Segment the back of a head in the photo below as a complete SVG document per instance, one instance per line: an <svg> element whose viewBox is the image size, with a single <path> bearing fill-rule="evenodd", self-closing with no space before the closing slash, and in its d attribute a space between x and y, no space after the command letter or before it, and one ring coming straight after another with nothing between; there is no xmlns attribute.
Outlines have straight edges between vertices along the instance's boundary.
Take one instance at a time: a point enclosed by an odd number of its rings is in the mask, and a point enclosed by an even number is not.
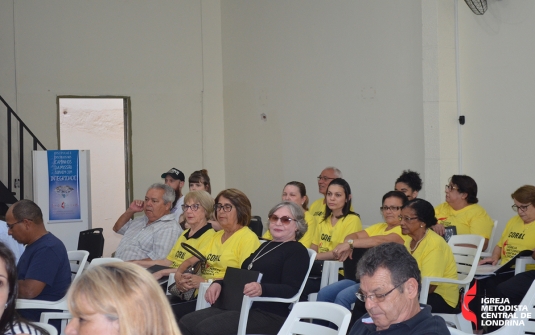
<svg viewBox="0 0 535 335"><path fill-rule="evenodd" d="M102 313L111 321L118 320L119 326L119 335L153 335L180 334L168 302L161 288L149 272L137 265L126 262L99 265L86 270L71 286L68 292L68 301L69 309L74 317L95 313Z"/></svg>
<svg viewBox="0 0 535 335"><path fill-rule="evenodd" d="M391 281L394 286L400 285L412 277L418 281L418 291L420 291L421 281L421 274L416 260L408 251L405 246L394 242L388 242L369 249L360 259L357 266L357 278L364 276L372 277L379 268L387 269L391 274Z"/></svg>
<svg viewBox="0 0 535 335"><path fill-rule="evenodd" d="M37 224L43 224L43 216L42 212L40 208L37 204L32 201L27 199L24 199L19 201L12 205L12 212L13 216L17 221L25 219L28 219L32 221Z"/></svg>

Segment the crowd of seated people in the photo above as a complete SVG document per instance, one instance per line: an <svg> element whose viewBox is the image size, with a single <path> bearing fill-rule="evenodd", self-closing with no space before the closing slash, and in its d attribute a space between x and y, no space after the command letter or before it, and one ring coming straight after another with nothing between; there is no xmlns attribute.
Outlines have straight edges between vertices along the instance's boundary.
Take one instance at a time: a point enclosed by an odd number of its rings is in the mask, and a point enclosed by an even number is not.
<svg viewBox="0 0 535 335"><path fill-rule="evenodd" d="M156 265L168 267L151 275L157 280L174 272L177 290L184 292L200 288L201 283L211 284L204 298L211 303L217 301L226 269L230 267L246 269L253 264L261 270L268 266L282 273L265 275L261 283L251 283L243 293L252 296L277 296L276 291L286 297L296 293L305 276L294 272L303 267L305 274L308 266L306 247L316 251L316 261L352 259L354 249L367 249L391 242L403 245L416 261L422 276L457 279L457 270L451 249L442 235L448 227L456 227L456 234L476 234L485 238L485 248L489 242L494 222L477 200L477 183L470 176L452 175L445 189L445 202L435 207L417 196L423 185L418 173L410 170L404 171L395 182L394 189L383 196L381 210L384 221L364 229L359 215L353 209L351 187L336 167L326 167L318 178L318 187L321 197L310 205L305 185L297 181L287 182L282 191L282 202L270 211L267 229L261 239L247 227L251 219L251 203L243 192L232 188L221 191L213 200L207 170L194 171L189 178L189 193L182 195L185 175L175 167L163 174L166 184L154 184L149 187L144 200L135 200L116 222L114 230L123 237L114 256L147 268ZM56 301L63 297L70 283L70 270L61 284L51 283L42 274L42 266L29 266L29 255L37 253L48 258L44 264L54 263L57 273L69 268L65 248L61 249L54 236L46 231L33 203L23 200L9 208L6 218L8 232L16 241L27 245L19 263L19 297ZM535 186L525 185L513 193L514 209L518 214L509 221L491 257L481 262L493 264L511 259L521 250L535 250L535 228L531 233L530 228L535 222ZM227 333L238 327L239 316L214 307L193 313L196 305L195 298L185 301L175 298L168 298L175 318L185 333L202 334L203 320L211 318L218 327L203 330L211 333ZM317 300L333 302L354 310L354 315L363 316L368 308L356 298L362 287L353 279L344 279L344 272L340 271L339 281L320 290L320 277L309 276L300 300L306 300L310 293L318 292ZM515 296L514 301L521 299L535 278L534 270L514 277L510 274L495 277L480 284L488 296ZM277 333L288 312L286 307L268 307L254 303L249 332ZM434 313L460 313L459 287L453 284L430 285L428 302ZM207 264L201 275L186 273L199 259L184 249L183 242L191 245L207 258ZM294 265L295 259L283 256L287 248L299 260L300 266ZM57 260L47 256L48 248L60 256ZM39 313L26 316L30 320L39 321ZM292 275L286 278L286 270L292 268ZM54 294L46 294L52 287ZM133 217L142 211L144 215Z"/></svg>

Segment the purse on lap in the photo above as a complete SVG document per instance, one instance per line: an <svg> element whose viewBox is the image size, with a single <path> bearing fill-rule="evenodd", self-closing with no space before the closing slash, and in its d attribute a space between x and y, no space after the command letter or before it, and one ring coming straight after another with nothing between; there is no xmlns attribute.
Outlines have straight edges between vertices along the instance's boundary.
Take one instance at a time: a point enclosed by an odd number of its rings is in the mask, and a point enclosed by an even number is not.
<svg viewBox="0 0 535 335"><path fill-rule="evenodd" d="M197 250L190 245L184 242L180 244L186 251L190 253L194 256L200 260L194 264L184 271L184 273L188 273L196 275L201 276L206 266L207 259ZM180 291L177 286L176 282L169 287L168 291L174 296L178 297L183 300L188 301L192 299L197 288L193 288L187 291L183 292Z"/></svg>

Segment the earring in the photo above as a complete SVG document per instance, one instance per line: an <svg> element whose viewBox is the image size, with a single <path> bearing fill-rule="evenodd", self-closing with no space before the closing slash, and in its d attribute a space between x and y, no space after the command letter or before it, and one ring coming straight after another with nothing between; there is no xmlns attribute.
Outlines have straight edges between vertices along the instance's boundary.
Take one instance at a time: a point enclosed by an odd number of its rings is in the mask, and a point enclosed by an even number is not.
<svg viewBox="0 0 535 335"><path fill-rule="evenodd" d="M422 225L419 227L423 228L425 226Z"/></svg>

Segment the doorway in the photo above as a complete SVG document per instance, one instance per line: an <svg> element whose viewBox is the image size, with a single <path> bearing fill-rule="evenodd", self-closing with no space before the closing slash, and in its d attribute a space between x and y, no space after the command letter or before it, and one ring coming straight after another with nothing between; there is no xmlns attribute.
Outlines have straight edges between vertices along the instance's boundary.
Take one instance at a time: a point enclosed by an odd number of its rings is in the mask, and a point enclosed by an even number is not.
<svg viewBox="0 0 535 335"><path fill-rule="evenodd" d="M116 249L121 237L113 232L112 228L118 218L128 206L132 198L131 181L131 162L129 97L87 97L59 96L58 101L58 115L59 149L64 150L90 150L91 207L92 228L103 228L105 240L104 257L109 257Z"/></svg>

